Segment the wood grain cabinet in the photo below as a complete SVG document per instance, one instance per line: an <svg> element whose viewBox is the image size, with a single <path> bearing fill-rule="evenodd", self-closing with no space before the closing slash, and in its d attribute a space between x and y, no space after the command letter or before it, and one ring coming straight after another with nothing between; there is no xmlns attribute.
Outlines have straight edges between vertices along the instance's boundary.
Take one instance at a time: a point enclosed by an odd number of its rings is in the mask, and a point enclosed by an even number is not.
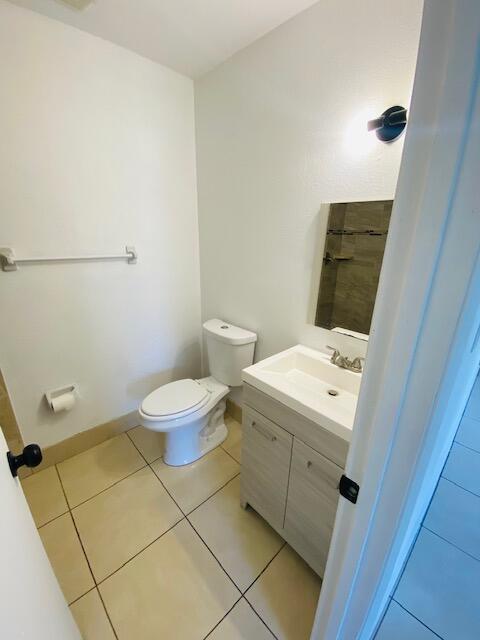
<svg viewBox="0 0 480 640"><path fill-rule="evenodd" d="M344 441L334 442L330 432L322 434L322 428L313 423L306 425L305 418L300 417L297 430L295 417L289 409L287 424L278 402L257 390L253 393L247 389L244 398L257 406L245 404L243 413L242 488L242 506L250 505L293 547L320 576L324 574L338 502L338 485L343 472L348 446ZM315 443L316 449L304 442L304 438ZM308 428L317 431L308 435ZM279 417L283 426L278 425Z"/></svg>
<svg viewBox="0 0 480 640"><path fill-rule="evenodd" d="M338 486L343 470L319 453L295 438L294 442L284 525L285 534L291 540L295 542L295 547L299 554L318 572L323 573L327 559L339 497Z"/></svg>
<svg viewBox="0 0 480 640"><path fill-rule="evenodd" d="M290 434L251 408L245 408L243 418L242 480L243 494L248 496L248 503L266 519L277 530L283 528L293 438Z"/></svg>

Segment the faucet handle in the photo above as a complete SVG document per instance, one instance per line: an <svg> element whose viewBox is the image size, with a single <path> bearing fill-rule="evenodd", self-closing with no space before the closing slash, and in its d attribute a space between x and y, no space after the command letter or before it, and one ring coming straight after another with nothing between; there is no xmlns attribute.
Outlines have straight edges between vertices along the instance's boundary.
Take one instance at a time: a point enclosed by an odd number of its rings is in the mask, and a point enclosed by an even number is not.
<svg viewBox="0 0 480 640"><path fill-rule="evenodd" d="M340 351L336 348L326 345L326 348L332 351L333 352L331 357L330 359L331 363L335 364L337 360L340 355Z"/></svg>
<svg viewBox="0 0 480 640"><path fill-rule="evenodd" d="M351 363L351 370L355 372L361 373L363 370L363 364L366 358L362 357L355 357Z"/></svg>

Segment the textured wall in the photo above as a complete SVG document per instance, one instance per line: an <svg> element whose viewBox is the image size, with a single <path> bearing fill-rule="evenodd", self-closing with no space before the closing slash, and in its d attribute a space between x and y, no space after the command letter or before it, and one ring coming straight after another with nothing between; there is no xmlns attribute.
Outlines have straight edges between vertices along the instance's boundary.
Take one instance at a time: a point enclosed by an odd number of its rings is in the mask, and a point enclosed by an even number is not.
<svg viewBox="0 0 480 640"><path fill-rule="evenodd" d="M143 397L161 383L200 372L200 303L195 161L193 83L188 79L103 40L0 0L0 124L2 152L0 156L0 245L14 247L18 256L81 255L122 252L128 243L136 246L140 258L135 266L117 262L23 266L15 273L0 273L0 363L24 439L46 446L136 409ZM74 410L54 416L45 406L44 391L74 382L78 383L81 396Z"/></svg>
<svg viewBox="0 0 480 640"><path fill-rule="evenodd" d="M306 323L312 292L312 275L320 229L326 226L319 213L322 203L394 198L403 138L391 145L381 144L374 135L366 133L366 121L392 104L409 104L418 45L422 0L409 0L400 3L389 0L378 11L378 1L324 0L268 34L195 83L195 88L203 318L219 317L258 332L257 360L299 342L318 348L338 344L350 355L364 355L365 343L337 335Z"/></svg>

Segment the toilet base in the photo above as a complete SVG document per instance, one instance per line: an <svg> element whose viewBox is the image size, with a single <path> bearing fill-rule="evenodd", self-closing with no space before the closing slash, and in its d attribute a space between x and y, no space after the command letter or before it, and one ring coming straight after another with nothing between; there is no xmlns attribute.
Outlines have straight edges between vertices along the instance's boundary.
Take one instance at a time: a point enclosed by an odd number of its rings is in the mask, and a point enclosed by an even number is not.
<svg viewBox="0 0 480 640"><path fill-rule="evenodd" d="M163 461L171 467L180 467L200 459L205 455L220 445L221 445L228 435L228 430L224 423L218 427L212 435L204 437L199 436L198 441L198 446L194 449L190 446L186 447L183 438L183 434L171 432L165 434L165 452L163 455Z"/></svg>
<svg viewBox="0 0 480 640"><path fill-rule="evenodd" d="M208 414L183 427L166 432L164 458L166 464L172 466L182 466L194 462L218 446L226 439L228 432L224 419L226 404L222 398Z"/></svg>

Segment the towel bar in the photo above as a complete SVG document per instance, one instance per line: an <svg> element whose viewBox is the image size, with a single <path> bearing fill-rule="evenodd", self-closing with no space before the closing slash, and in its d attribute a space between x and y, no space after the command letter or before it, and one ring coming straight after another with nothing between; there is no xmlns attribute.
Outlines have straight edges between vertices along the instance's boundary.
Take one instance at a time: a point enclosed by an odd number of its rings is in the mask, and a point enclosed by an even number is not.
<svg viewBox="0 0 480 640"><path fill-rule="evenodd" d="M124 254L107 254L83 256L64 256L44 257L22 258L16 258L13 248L0 248L0 264L3 271L13 271L17 270L19 264L32 264L43 263L66 262L94 261L109 260L127 260L128 264L135 264L137 261L137 252L133 246L126 246Z"/></svg>

